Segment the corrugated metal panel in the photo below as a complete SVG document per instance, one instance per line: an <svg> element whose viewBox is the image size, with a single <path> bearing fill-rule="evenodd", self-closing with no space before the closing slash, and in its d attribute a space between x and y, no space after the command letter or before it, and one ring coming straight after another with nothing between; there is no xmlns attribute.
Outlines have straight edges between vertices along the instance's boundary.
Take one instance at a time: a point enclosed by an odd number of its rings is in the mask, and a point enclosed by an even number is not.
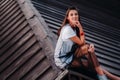
<svg viewBox="0 0 120 80"><path fill-rule="evenodd" d="M45 25L43 20L41 18L42 24L40 23L40 19L36 18L39 16L36 17L37 12L33 12L36 10L33 8L32 9L31 3L27 0L1 0L0 3L0 80L54 80L57 75L58 72L52 67L53 65L49 56L51 56L53 52L52 51L52 47L53 46L49 47L51 44L49 39L47 38L50 37L47 32L44 31L42 27ZM27 11L28 9L28 13Z"/></svg>
<svg viewBox="0 0 120 80"><path fill-rule="evenodd" d="M107 69L107 70L116 75L120 76L120 42L120 30L117 29L110 25L111 24L112 24L111 21L113 21L113 24L113 25L115 24L114 22L119 22L120 20L116 18L105 13L101 12L98 10L92 9L88 7L86 7L82 5L79 4L81 3L75 3L71 1L67 0L68 1L59 0L61 1L55 0L48 1L46 0L40 0L42 1L36 0L32 0L33 3L36 8L37 8L44 18L49 27L55 35L57 32L57 31L61 24L62 20L64 17L65 11L67 8L68 7L72 5L76 5L80 9L81 15L81 21L86 33L86 38L87 42L92 43L94 43L96 48L96 54L103 68ZM89 16L92 16L96 18L97 19L93 19ZM94 12L89 12L91 10ZM110 20L108 19L109 17L111 18ZM110 24L109 25L107 25L109 22ZM57 40L57 35L56 38ZM102 22L104 23L101 23ZM118 26L119 28L119 25Z"/></svg>

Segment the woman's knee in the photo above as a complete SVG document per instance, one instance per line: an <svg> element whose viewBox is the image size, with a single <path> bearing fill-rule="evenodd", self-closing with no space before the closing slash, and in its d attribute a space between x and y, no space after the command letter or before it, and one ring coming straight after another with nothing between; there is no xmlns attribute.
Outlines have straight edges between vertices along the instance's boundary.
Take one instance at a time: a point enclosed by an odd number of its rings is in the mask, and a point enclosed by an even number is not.
<svg viewBox="0 0 120 80"><path fill-rule="evenodd" d="M88 61L82 61L83 65L87 68L89 67L89 65Z"/></svg>
<svg viewBox="0 0 120 80"><path fill-rule="evenodd" d="M72 67L80 67L81 65L79 61L80 60L74 59L71 64Z"/></svg>
<svg viewBox="0 0 120 80"><path fill-rule="evenodd" d="M95 51L94 45L92 44L91 43L88 49L89 54L90 53L94 53Z"/></svg>

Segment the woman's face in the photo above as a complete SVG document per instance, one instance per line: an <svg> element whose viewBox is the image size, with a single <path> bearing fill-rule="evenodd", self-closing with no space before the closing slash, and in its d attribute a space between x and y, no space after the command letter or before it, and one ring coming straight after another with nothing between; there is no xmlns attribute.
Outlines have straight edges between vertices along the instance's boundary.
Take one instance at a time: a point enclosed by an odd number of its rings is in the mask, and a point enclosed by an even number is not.
<svg viewBox="0 0 120 80"><path fill-rule="evenodd" d="M68 17L67 18L71 26L75 27L76 21L80 20L79 19L79 16L77 11L75 10L70 10L68 14Z"/></svg>

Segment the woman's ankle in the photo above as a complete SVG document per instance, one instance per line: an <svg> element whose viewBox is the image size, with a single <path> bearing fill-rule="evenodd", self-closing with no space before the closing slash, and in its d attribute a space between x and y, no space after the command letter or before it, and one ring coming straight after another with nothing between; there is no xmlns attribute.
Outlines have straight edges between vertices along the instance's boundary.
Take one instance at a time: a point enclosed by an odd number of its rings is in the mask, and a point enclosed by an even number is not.
<svg viewBox="0 0 120 80"><path fill-rule="evenodd" d="M100 75L104 75L104 73L101 67L99 66L95 68L97 73Z"/></svg>

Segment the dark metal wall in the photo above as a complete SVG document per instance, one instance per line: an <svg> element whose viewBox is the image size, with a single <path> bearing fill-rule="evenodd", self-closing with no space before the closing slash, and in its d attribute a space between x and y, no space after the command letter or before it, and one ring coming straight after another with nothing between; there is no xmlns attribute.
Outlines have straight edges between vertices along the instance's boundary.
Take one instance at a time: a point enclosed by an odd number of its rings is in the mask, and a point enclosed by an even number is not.
<svg viewBox="0 0 120 80"><path fill-rule="evenodd" d="M119 16L120 12L120 9L119 4L120 6L120 1L118 0L89 0L91 1L87 0L76 0L76 2L81 3L87 6L89 6L95 9L99 9L99 10L108 14L112 16L114 16L120 19L120 14Z"/></svg>
<svg viewBox="0 0 120 80"><path fill-rule="evenodd" d="M119 21L120 20L115 17L105 13L93 8L87 7L89 6L84 6L84 5L78 2L78 3L73 2L69 0L65 1L61 0L50 0L52 1L44 0L32 0L32 2L37 9L45 20L49 27L56 36L56 40L57 39L57 35L56 34L59 27L60 27L65 14L66 9L70 6L73 5L78 7L80 11L81 19L82 24L86 33L86 38L87 42L92 43L95 45L96 50L96 54L102 67L106 69L112 73L116 75L120 76L120 42L120 30L109 24L116 24L113 22ZM119 27L118 25L117 27Z"/></svg>

